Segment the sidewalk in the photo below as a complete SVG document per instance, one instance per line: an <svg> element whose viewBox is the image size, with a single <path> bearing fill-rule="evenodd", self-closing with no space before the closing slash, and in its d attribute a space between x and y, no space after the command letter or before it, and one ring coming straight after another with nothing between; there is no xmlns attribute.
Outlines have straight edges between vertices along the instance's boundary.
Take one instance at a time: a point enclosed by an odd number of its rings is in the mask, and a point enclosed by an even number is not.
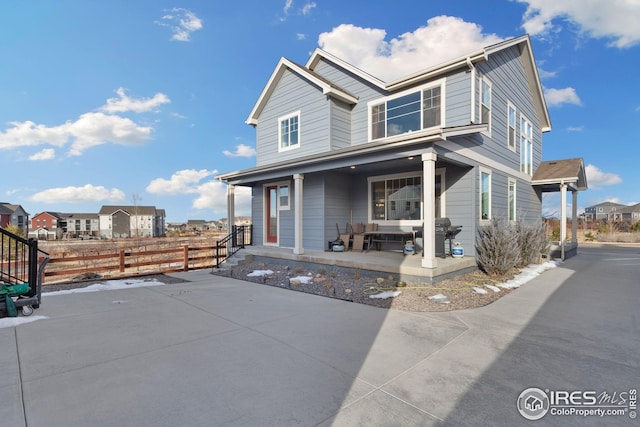
<svg viewBox="0 0 640 427"><path fill-rule="evenodd" d="M215 276L204 270L174 274L190 283L44 297L41 308L33 315L48 318L0 330L0 418L2 425L38 427L109 426L271 426L438 425L450 415L476 375L480 375L512 341L547 299L573 271L557 267L489 306L467 311L446 313L412 313L382 309ZM506 418L496 420L511 425L522 421L511 402L505 402ZM515 384L512 396L515 401L522 385Z"/></svg>

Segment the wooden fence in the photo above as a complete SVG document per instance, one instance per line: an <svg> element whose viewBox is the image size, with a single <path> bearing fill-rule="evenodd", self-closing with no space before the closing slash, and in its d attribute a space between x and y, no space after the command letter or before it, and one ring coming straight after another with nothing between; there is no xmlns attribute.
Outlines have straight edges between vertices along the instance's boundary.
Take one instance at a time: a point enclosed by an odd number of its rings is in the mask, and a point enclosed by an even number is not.
<svg viewBox="0 0 640 427"><path fill-rule="evenodd" d="M210 246L200 246L194 247L187 245L175 248L136 251L132 250L119 250L106 253L72 256L52 257L49 262L44 274L44 284L56 282L68 281L97 274L104 278L116 278L129 276L186 271L193 269L211 268L218 265L218 259L226 257L226 246L216 245Z"/></svg>

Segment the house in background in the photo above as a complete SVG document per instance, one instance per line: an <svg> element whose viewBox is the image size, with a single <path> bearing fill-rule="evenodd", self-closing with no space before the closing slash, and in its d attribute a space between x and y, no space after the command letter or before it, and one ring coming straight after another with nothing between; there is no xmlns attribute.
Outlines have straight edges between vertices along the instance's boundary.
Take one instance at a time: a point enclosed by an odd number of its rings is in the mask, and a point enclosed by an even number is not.
<svg viewBox="0 0 640 427"><path fill-rule="evenodd" d="M113 206L105 205L99 210L100 237L106 239L117 238L140 237L159 237L165 235L165 218L166 214L164 209L158 209L154 206Z"/></svg>
<svg viewBox="0 0 640 427"><path fill-rule="evenodd" d="M634 205L621 207L616 209L613 213L613 219L619 221L624 221L634 223L640 220L640 203Z"/></svg>
<svg viewBox="0 0 640 427"><path fill-rule="evenodd" d="M66 233L66 215L58 212L45 211L34 215L31 219L31 230L28 235L39 240L54 240L62 238Z"/></svg>
<svg viewBox="0 0 640 427"><path fill-rule="evenodd" d="M100 227L99 214L93 213L73 213L67 215L66 221L67 235L69 238L92 239L96 239L100 237Z"/></svg>
<svg viewBox="0 0 640 427"><path fill-rule="evenodd" d="M23 209L21 205L17 205L4 202L0 202L0 228L4 228L9 225L13 225L23 230L25 236L27 236L29 231L29 214Z"/></svg>
<svg viewBox="0 0 640 427"><path fill-rule="evenodd" d="M627 208L629 206L613 202L603 202L598 204L591 206L585 208L585 219L590 220L614 220L617 211L623 208Z"/></svg>
<svg viewBox="0 0 640 427"><path fill-rule="evenodd" d="M284 58L280 60L246 121L256 129L256 167L219 176L228 186L229 219L234 217L234 186L251 186L253 235L255 244L271 247L289 248L294 255L327 250L327 242L336 238L336 224L357 223L377 223L380 230L421 230L424 237L422 268L436 269L439 261L436 257L435 218L445 217L464 228L456 238L465 247L465 255L475 256L475 238L479 227L496 217L534 221L541 219L541 195L543 191L562 191L566 202L566 191L575 192L587 188L583 170L580 179L566 182L564 172L553 167L534 183L533 174L542 164L542 134L552 129L529 38L525 35L474 51L439 65L391 82L385 82L318 48L304 66Z"/></svg>

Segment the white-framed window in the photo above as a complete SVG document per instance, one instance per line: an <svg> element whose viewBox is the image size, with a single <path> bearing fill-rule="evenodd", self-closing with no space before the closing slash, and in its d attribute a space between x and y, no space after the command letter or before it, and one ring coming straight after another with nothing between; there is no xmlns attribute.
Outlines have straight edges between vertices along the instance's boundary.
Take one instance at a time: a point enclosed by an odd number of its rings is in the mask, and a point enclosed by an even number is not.
<svg viewBox="0 0 640 427"><path fill-rule="evenodd" d="M299 148L300 144L300 111L295 112L278 118L278 131L279 151L285 151L291 149Z"/></svg>
<svg viewBox="0 0 640 427"><path fill-rule="evenodd" d="M380 223L385 222L390 225L398 224L409 225L421 225L423 218L423 180L421 172L410 172L399 174L369 177L369 221ZM435 217L445 216L445 168L438 168L435 172L434 182L435 198Z"/></svg>
<svg viewBox="0 0 640 427"><path fill-rule="evenodd" d="M516 150L516 137L517 111L514 105L508 102L508 107L507 109L508 113L507 120L507 124L508 148L514 151Z"/></svg>
<svg viewBox="0 0 640 427"><path fill-rule="evenodd" d="M377 100L369 103L370 140L375 140L427 129L442 126L444 122L444 80L442 79L419 88L399 93L381 100Z"/></svg>
<svg viewBox="0 0 640 427"><path fill-rule="evenodd" d="M508 178L508 221L516 221L516 197L517 181L512 178Z"/></svg>
<svg viewBox="0 0 640 427"><path fill-rule="evenodd" d="M533 154L532 156L533 138L533 128L531 123L525 116L521 115L520 126L520 171L529 175L533 175L532 166L532 162Z"/></svg>
<svg viewBox="0 0 640 427"><path fill-rule="evenodd" d="M491 135L491 121L492 99L492 85L490 81L484 76L481 81L480 108L480 113L481 123L488 125L488 134Z"/></svg>
<svg viewBox="0 0 640 427"><path fill-rule="evenodd" d="M480 180L479 193L480 199L479 214L480 220L486 221L491 219L491 170L484 168L479 168L480 176L479 182Z"/></svg>
<svg viewBox="0 0 640 427"><path fill-rule="evenodd" d="M279 210L290 210L290 187L289 182L285 184L279 184L278 186Z"/></svg>

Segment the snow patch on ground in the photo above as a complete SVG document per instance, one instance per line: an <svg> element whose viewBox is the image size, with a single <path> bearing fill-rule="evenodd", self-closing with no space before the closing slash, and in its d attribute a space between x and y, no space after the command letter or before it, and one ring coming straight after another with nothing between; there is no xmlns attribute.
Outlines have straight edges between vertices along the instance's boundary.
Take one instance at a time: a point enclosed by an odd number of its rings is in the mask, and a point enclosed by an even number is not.
<svg viewBox="0 0 640 427"><path fill-rule="evenodd" d="M260 277L274 274L274 271L270 270L255 270L248 274L247 273L247 277Z"/></svg>
<svg viewBox="0 0 640 427"><path fill-rule="evenodd" d="M474 292L478 294L486 294L489 292L484 289L479 287L473 287Z"/></svg>
<svg viewBox="0 0 640 427"><path fill-rule="evenodd" d="M64 295L76 293L81 293L127 289L143 287L164 285L166 284L155 279L151 280L135 279L124 279L122 280L110 280L103 282L94 284L83 288L79 288L48 292L43 293L42 296L46 297Z"/></svg>
<svg viewBox="0 0 640 427"><path fill-rule="evenodd" d="M497 286L507 289L512 289L517 288L528 282L538 276L545 271L558 266L563 263L561 260L556 260L550 261L541 264L537 264L531 265L521 270L521 272L512 279L504 283L498 284Z"/></svg>
<svg viewBox="0 0 640 427"><path fill-rule="evenodd" d="M0 329L5 328L14 327L23 324L29 323L40 320L49 318L45 316L32 315L28 317L21 316L15 317L0 318Z"/></svg>
<svg viewBox="0 0 640 427"><path fill-rule="evenodd" d="M401 291L385 291L377 294L371 295L370 294L369 298L374 299L383 299L392 298L396 297L401 294Z"/></svg>
<svg viewBox="0 0 640 427"><path fill-rule="evenodd" d="M494 292L500 292L500 288L496 286L490 285L485 285L485 287L493 291Z"/></svg>
<svg viewBox="0 0 640 427"><path fill-rule="evenodd" d="M298 276L290 279L290 283L297 281L301 284L306 284L310 283L313 279L313 277L311 276Z"/></svg>

